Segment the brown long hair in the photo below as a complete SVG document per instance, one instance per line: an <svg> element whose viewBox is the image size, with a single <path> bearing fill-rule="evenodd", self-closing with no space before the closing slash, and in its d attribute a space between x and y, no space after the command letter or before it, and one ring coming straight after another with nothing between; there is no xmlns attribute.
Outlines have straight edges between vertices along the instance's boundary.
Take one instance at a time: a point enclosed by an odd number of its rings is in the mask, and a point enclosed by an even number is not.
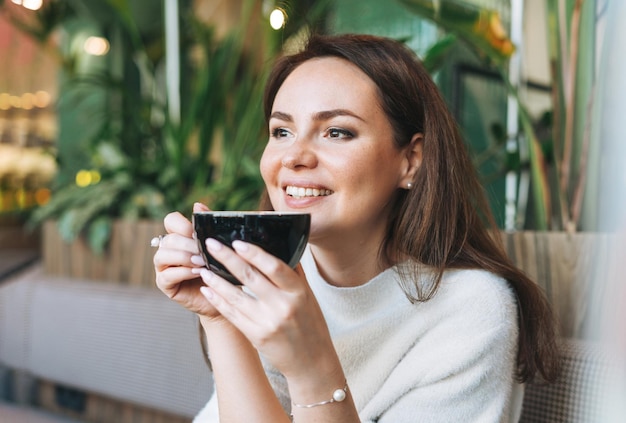
<svg viewBox="0 0 626 423"><path fill-rule="evenodd" d="M333 36L312 35L302 52L280 58L269 77L264 98L265 115L268 120L276 93L289 74L302 63L313 58L330 56L342 58L359 67L377 85L380 102L394 129L394 141L399 149L405 147L416 133L423 133L423 161L417 173L411 190L399 190L388 223L388 231L381 249L382 259L393 261L399 251L415 259L414 267L402 274L402 288L411 301L427 301L436 293L445 270L450 268L485 269L506 279L515 292L518 304L519 336L517 379L524 382L539 372L545 380L554 380L558 365L554 316L545 296L538 286L512 264L505 253L483 191L455 121L437 87L415 54L403 44L390 39L367 35L348 34ZM433 283L424 291L418 283L420 262L436 270ZM266 201L264 208L270 208Z"/></svg>

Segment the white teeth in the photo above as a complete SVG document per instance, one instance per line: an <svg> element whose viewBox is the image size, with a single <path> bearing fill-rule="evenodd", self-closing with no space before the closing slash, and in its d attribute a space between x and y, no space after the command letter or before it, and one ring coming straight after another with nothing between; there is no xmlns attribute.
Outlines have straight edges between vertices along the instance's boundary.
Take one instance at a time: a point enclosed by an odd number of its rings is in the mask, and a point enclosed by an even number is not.
<svg viewBox="0 0 626 423"><path fill-rule="evenodd" d="M333 193L332 191L327 189L307 188L292 186L286 186L286 193L293 197L299 198L310 197L327 196Z"/></svg>

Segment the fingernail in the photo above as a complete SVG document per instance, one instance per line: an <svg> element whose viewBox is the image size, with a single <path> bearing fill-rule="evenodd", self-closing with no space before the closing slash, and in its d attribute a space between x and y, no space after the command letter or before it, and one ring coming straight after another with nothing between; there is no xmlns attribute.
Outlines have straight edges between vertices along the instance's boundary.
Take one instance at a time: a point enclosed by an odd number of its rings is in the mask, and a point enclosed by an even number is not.
<svg viewBox="0 0 626 423"><path fill-rule="evenodd" d="M249 248L248 244L244 242L239 240L235 240L232 244L233 249L237 251L238 252L244 252L248 250Z"/></svg>
<svg viewBox="0 0 626 423"><path fill-rule="evenodd" d="M202 268L200 272L200 275L204 282L204 283L208 285L210 280L213 278L214 274L214 273L205 268Z"/></svg>
<svg viewBox="0 0 626 423"><path fill-rule="evenodd" d="M195 202L193 205L193 211L195 212L208 211L208 208L203 204L199 202Z"/></svg>
<svg viewBox="0 0 626 423"><path fill-rule="evenodd" d="M200 291L205 297L205 298L209 299L209 300L213 298L213 291L208 287L203 287L205 286L201 287L200 286Z"/></svg>
<svg viewBox="0 0 626 423"><path fill-rule="evenodd" d="M205 243L208 250L213 251L219 251L224 246L220 242L212 238L208 238Z"/></svg>
<svg viewBox="0 0 626 423"><path fill-rule="evenodd" d="M192 255L190 259L191 263L192 263L195 265L204 266L205 264L205 262L202 256L200 255Z"/></svg>

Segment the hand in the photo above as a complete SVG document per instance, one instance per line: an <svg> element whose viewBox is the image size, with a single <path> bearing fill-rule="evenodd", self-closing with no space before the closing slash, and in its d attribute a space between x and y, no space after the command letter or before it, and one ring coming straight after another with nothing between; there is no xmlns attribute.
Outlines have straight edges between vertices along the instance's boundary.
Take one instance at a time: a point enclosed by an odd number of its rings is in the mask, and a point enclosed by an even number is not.
<svg viewBox="0 0 626 423"><path fill-rule="evenodd" d="M206 246L214 258L222 263L253 295L249 294L206 269L202 269L201 276L208 287L202 288L202 292L215 308L232 324L242 332L255 348L259 351L280 371L288 378L299 379L324 378L326 373L336 372L339 365L325 320L300 266L294 269L257 246L239 241L233 243L234 251L215 240L209 239Z"/></svg>
<svg viewBox="0 0 626 423"><path fill-rule="evenodd" d="M219 313L205 298L200 292L200 287L204 285L199 277L200 270L205 266L195 239L193 239L193 230L192 223L180 213L175 212L167 215L164 220L164 225L168 234L163 238L153 259L156 275L156 284L163 293L184 307L195 313L212 318L218 317ZM197 211L209 211L208 207L197 202L192 210Z"/></svg>

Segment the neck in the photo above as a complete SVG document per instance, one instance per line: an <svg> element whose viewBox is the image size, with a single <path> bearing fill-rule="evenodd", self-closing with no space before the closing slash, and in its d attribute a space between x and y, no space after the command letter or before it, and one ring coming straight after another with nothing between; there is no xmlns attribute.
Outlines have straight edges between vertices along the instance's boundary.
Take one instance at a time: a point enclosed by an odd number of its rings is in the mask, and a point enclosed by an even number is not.
<svg viewBox="0 0 626 423"><path fill-rule="evenodd" d="M371 243L353 244L349 246L328 242L330 243L311 243L311 251L319 271L322 276L329 284L340 287L352 287L364 284L370 280L390 266L379 254L380 242Z"/></svg>

